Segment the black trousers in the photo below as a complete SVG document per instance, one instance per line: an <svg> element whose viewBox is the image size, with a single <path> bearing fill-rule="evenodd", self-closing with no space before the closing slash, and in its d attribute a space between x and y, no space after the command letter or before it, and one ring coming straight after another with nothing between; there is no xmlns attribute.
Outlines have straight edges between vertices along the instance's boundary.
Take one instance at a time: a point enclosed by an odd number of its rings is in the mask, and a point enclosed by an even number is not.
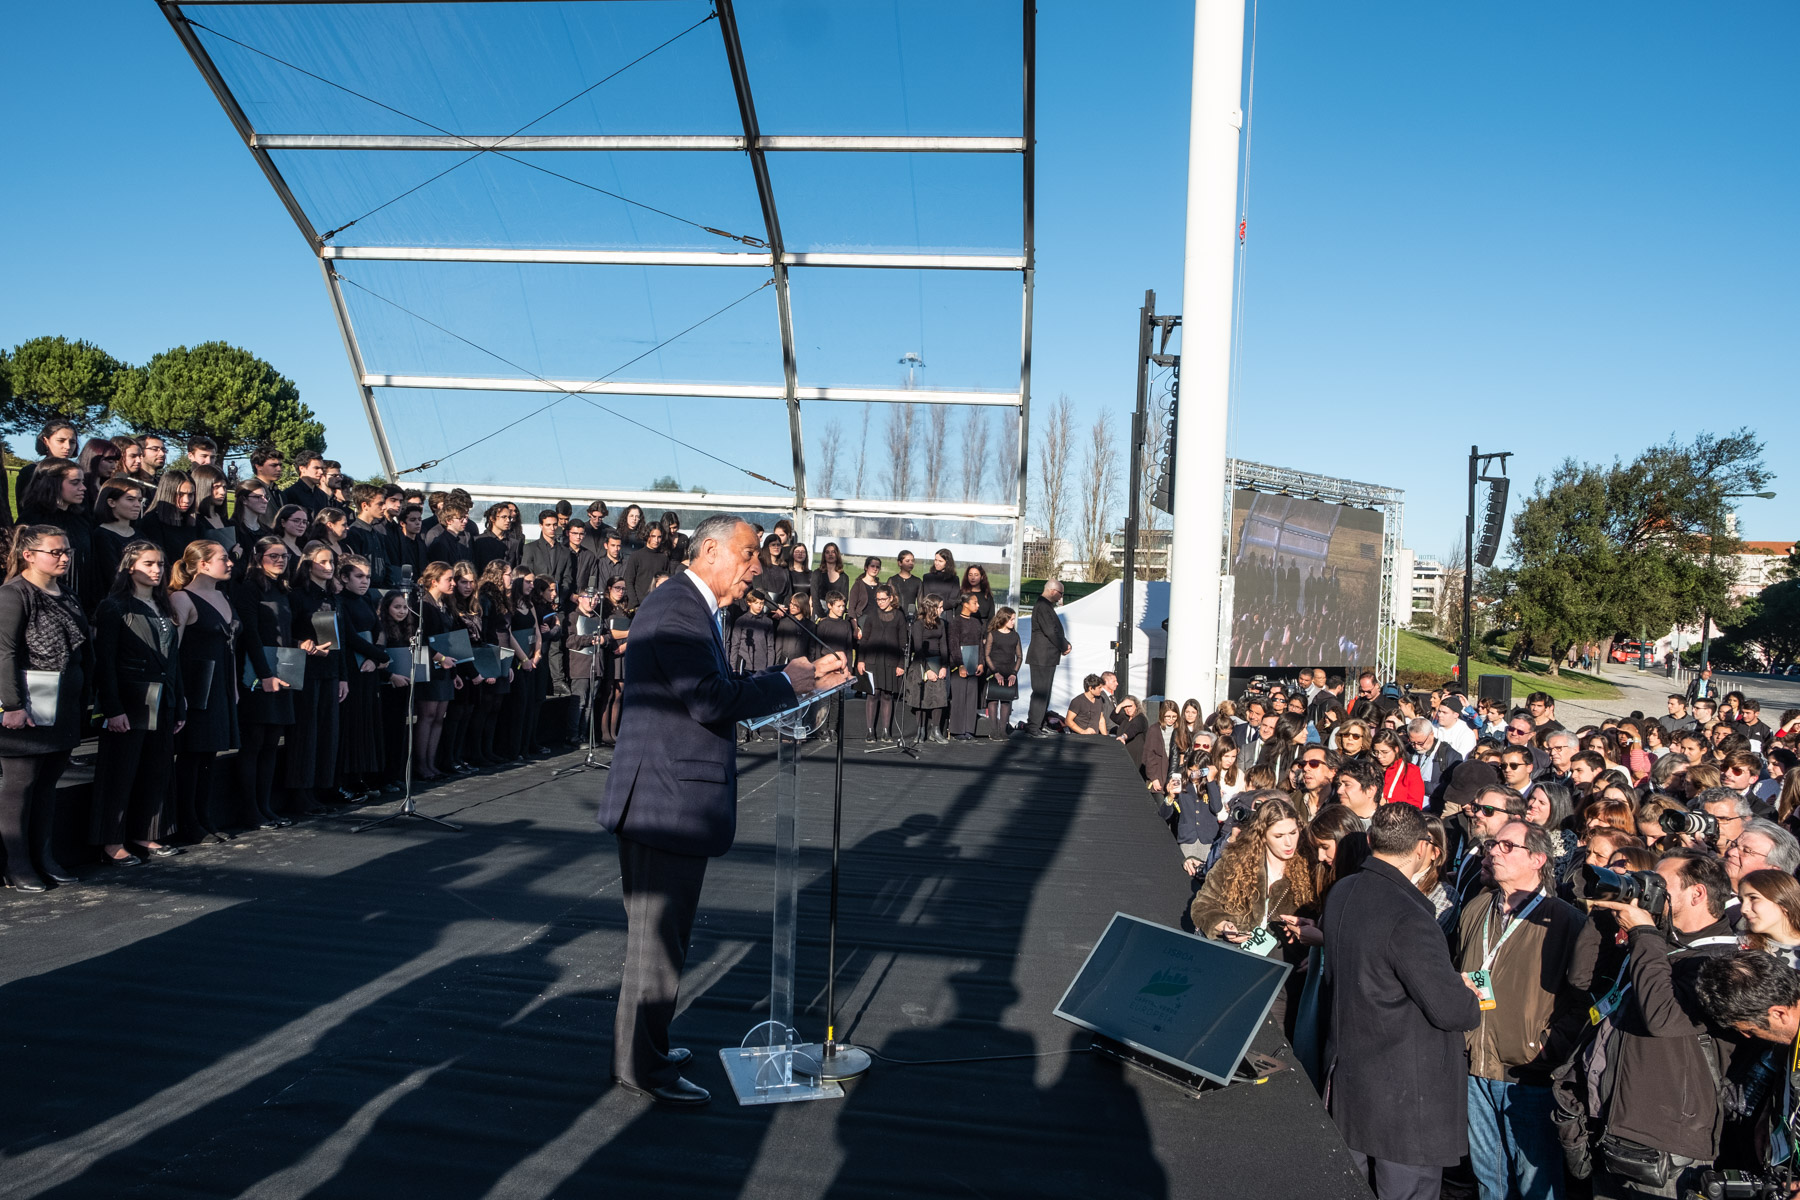
<svg viewBox="0 0 1800 1200"><path fill-rule="evenodd" d="M1029 714L1029 731L1034 733L1043 730L1048 710L1055 671L1054 666L1046 668L1034 667L1032 671L1032 689Z"/></svg>
<svg viewBox="0 0 1800 1200"><path fill-rule="evenodd" d="M1353 1150L1350 1154L1354 1168L1370 1186L1378 1200L1439 1200L1444 1167L1426 1166L1374 1159Z"/></svg>
<svg viewBox="0 0 1800 1200"><path fill-rule="evenodd" d="M174 764L174 737L170 713L159 714L158 730L136 727L120 734L103 729L99 735L93 796L92 844L103 845L160 840L174 825L167 810Z"/></svg>
<svg viewBox="0 0 1800 1200"><path fill-rule="evenodd" d="M35 855L37 867L48 870L52 867L50 847L53 831L57 784L71 757L71 751L64 750L40 755L10 756L0 759L0 843L5 849L5 873L10 877L29 880L36 877L33 860Z"/></svg>
<svg viewBox="0 0 1800 1200"><path fill-rule="evenodd" d="M648 1090L674 1083L681 1071L668 1061L670 1025L676 1010L680 978L686 959L707 863L706 857L672 853L622 837L617 838L627 925L627 944L615 1022L613 1075L625 1083Z"/></svg>
<svg viewBox="0 0 1800 1200"><path fill-rule="evenodd" d="M982 681L976 676L962 677L952 674L948 680L950 705L949 731L953 735L973 734L976 727Z"/></svg>

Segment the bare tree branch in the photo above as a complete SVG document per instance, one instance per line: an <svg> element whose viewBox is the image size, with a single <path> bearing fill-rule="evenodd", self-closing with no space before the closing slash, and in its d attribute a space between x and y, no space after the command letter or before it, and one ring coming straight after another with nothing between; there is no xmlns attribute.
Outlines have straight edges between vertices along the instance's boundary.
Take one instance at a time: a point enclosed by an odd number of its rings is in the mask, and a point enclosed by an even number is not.
<svg viewBox="0 0 1800 1200"><path fill-rule="evenodd" d="M1112 571L1108 543L1112 499L1118 482L1119 468L1118 450L1109 415L1103 412L1097 416L1085 442L1081 484L1082 494L1079 516L1082 557L1087 565L1088 579L1093 582L1103 582L1111 578Z"/></svg>
<svg viewBox="0 0 1800 1200"><path fill-rule="evenodd" d="M825 424L820 437L816 484L818 494L827 497L834 496L833 486L838 482L839 472L838 468L843 439L843 431L840 422L834 418Z"/></svg>

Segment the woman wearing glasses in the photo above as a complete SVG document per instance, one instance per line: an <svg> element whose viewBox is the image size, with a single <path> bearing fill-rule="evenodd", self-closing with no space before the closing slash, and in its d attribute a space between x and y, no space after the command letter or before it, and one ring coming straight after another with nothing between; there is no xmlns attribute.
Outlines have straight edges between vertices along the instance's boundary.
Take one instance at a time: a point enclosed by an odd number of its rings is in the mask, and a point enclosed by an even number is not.
<svg viewBox="0 0 1800 1200"><path fill-rule="evenodd" d="M51 846L57 783L81 737L84 694L95 669L90 628L75 598L64 585L71 568L71 549L64 532L52 526L34 525L15 528L5 584L0 586L0 842L5 851L4 883L21 892L43 892L47 882L74 883L77 879L54 859ZM34 690L40 707L46 699L53 705L54 719L39 725L26 708Z"/></svg>
<svg viewBox="0 0 1800 1200"><path fill-rule="evenodd" d="M1372 735L1369 752L1384 771L1382 795L1383 803L1400 802L1423 808L1424 792L1422 778L1417 766L1405 759L1405 745L1399 732L1385 728Z"/></svg>
<svg viewBox="0 0 1800 1200"><path fill-rule="evenodd" d="M1369 756L1371 733L1367 723L1359 719L1352 718L1344 722L1336 731L1335 745L1338 752L1346 758L1361 758Z"/></svg>

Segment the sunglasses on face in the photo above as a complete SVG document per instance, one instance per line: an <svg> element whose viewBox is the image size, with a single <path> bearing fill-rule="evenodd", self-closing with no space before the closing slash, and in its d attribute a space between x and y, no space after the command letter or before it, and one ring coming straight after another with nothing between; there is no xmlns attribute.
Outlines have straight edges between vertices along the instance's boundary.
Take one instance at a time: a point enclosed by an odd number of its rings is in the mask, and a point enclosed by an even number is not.
<svg viewBox="0 0 1800 1200"><path fill-rule="evenodd" d="M1499 838L1487 842L1485 849L1490 853L1509 853L1526 848L1522 844Z"/></svg>
<svg viewBox="0 0 1800 1200"><path fill-rule="evenodd" d="M1480 813L1485 816L1491 817L1506 811L1504 808L1488 805L1473 805L1472 811Z"/></svg>
<svg viewBox="0 0 1800 1200"><path fill-rule="evenodd" d="M1325 760L1322 759L1318 760L1307 759L1301 761L1301 765L1306 768L1321 768L1325 766Z"/></svg>

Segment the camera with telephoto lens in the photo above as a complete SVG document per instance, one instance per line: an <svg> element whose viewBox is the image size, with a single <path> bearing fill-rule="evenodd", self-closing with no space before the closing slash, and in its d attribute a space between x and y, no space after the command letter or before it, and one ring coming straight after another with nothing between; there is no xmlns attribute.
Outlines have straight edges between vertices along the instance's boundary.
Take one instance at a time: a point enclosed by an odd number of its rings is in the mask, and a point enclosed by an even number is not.
<svg viewBox="0 0 1800 1200"><path fill-rule="evenodd" d="M1788 1173L1784 1170L1771 1175L1735 1170L1706 1170L1699 1173L1695 1181L1687 1190L1686 1195L1701 1200L1774 1200L1788 1195Z"/></svg>
<svg viewBox="0 0 1800 1200"><path fill-rule="evenodd" d="M1669 896L1665 880L1654 871L1619 872L1591 865L1583 865L1580 892L1583 898L1633 904L1651 915L1660 926L1666 925L1669 912Z"/></svg>
<svg viewBox="0 0 1800 1200"><path fill-rule="evenodd" d="M1666 834L1683 834L1701 838L1710 845L1717 845L1721 828L1716 817L1702 811L1672 810L1663 812L1659 818L1659 826Z"/></svg>

